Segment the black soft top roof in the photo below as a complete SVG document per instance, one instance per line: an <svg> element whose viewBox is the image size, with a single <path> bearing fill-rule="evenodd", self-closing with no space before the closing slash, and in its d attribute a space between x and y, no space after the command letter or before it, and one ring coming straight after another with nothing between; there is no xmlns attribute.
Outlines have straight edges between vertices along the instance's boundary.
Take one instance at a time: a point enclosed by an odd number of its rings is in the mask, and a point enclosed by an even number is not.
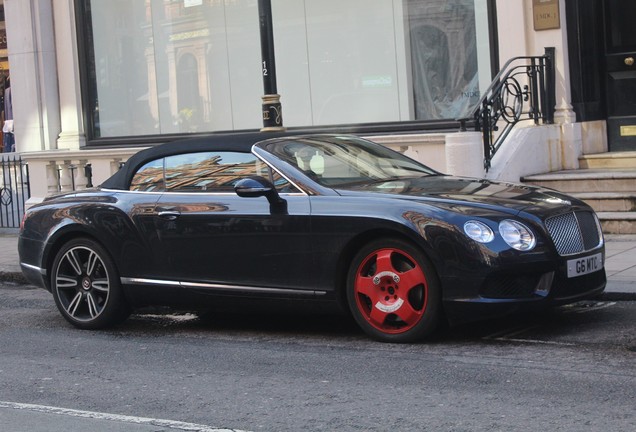
<svg viewBox="0 0 636 432"><path fill-rule="evenodd" d="M220 151L250 152L252 147L256 143L267 139L290 135L285 132L256 132L252 133L214 135L174 141L144 149L130 157L120 170L101 184L101 188L127 190L132 178L139 168L148 162L168 156L191 152Z"/></svg>

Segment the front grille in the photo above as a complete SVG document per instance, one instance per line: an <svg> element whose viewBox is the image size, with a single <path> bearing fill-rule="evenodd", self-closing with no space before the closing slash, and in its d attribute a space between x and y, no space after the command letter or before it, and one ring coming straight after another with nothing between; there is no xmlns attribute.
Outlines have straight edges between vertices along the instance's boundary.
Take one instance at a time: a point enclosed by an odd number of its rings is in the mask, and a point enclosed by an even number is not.
<svg viewBox="0 0 636 432"><path fill-rule="evenodd" d="M600 225L594 213L586 211L578 211L548 218L545 222L548 231L560 255L570 255L588 251L596 248L602 243L602 234L600 230Z"/></svg>

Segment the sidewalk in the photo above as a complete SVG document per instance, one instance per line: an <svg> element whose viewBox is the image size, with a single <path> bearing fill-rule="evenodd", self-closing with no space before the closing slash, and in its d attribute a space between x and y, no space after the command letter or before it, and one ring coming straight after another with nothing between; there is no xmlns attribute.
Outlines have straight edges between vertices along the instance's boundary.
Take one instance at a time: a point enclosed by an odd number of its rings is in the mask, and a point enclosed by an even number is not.
<svg viewBox="0 0 636 432"><path fill-rule="evenodd" d="M605 295L606 299L636 299L636 235L606 235L606 259L605 266L608 279ZM27 283L20 271L17 250L17 234L0 234L0 282Z"/></svg>
<svg viewBox="0 0 636 432"><path fill-rule="evenodd" d="M608 281L604 296L608 299L636 299L636 235L624 234L626 235L606 235L606 258L605 267Z"/></svg>

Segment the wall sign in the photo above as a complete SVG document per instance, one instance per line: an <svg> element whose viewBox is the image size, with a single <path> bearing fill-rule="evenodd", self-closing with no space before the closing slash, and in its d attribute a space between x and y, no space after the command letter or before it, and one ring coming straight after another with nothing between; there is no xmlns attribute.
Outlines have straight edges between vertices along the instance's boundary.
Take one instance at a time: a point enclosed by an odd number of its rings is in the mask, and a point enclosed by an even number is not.
<svg viewBox="0 0 636 432"><path fill-rule="evenodd" d="M625 126L620 126L620 135L623 136L636 136L636 125L629 125Z"/></svg>
<svg viewBox="0 0 636 432"><path fill-rule="evenodd" d="M560 29L560 21L559 0L533 0L534 31L553 29Z"/></svg>

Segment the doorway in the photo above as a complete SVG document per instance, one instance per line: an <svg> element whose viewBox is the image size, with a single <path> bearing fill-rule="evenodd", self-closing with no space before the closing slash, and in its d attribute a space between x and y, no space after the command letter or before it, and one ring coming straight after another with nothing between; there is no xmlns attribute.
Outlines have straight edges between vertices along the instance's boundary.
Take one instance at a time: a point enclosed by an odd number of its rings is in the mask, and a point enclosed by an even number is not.
<svg viewBox="0 0 636 432"><path fill-rule="evenodd" d="M636 151L636 33L633 26L636 21L636 2L632 0L604 0L603 5L605 43L604 56L608 137L609 151Z"/></svg>

